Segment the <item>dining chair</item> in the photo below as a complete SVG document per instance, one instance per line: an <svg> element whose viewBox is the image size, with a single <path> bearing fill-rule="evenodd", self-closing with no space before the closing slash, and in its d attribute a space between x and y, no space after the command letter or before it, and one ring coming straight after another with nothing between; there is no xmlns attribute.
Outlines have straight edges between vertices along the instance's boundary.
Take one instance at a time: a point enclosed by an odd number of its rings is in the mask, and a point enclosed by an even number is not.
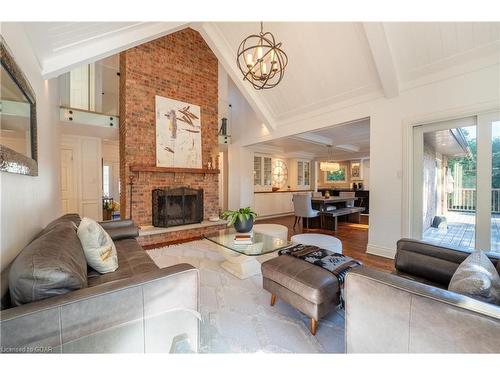
<svg viewBox="0 0 500 375"><path fill-rule="evenodd" d="M339 195L340 197L345 198L355 198L355 192L340 192ZM354 200L350 201L347 201L345 205L347 207L354 207Z"/></svg>
<svg viewBox="0 0 500 375"><path fill-rule="evenodd" d="M319 211L312 208L312 204L311 200L312 196L311 192L300 194L294 194L292 198L293 203L294 207L294 211L295 219L293 228L294 228L301 217L303 223L306 218L306 228L308 228L308 222L309 218L318 217L319 215Z"/></svg>

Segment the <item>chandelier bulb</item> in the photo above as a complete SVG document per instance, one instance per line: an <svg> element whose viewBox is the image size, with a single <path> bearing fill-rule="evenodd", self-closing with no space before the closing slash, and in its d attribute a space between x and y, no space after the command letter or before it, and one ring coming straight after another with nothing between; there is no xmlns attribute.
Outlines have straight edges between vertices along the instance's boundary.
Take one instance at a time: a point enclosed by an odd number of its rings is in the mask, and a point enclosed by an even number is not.
<svg viewBox="0 0 500 375"><path fill-rule="evenodd" d="M252 68L254 64L253 61L253 57L251 53L248 53L246 56L246 63L248 68Z"/></svg>
<svg viewBox="0 0 500 375"><path fill-rule="evenodd" d="M267 65L264 61L264 63L262 63L262 73L263 75L267 75Z"/></svg>
<svg viewBox="0 0 500 375"><path fill-rule="evenodd" d="M261 46L260 45L257 49L257 57L260 61L262 59L263 55L263 50Z"/></svg>

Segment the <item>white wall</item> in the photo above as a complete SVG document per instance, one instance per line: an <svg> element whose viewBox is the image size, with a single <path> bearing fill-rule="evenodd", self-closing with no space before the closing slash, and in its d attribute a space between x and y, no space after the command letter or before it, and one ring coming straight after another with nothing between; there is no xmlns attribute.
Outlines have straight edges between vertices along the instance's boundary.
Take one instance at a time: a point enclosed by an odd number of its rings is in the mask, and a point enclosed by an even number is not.
<svg viewBox="0 0 500 375"><path fill-rule="evenodd" d="M408 198L403 196L403 177L406 172L403 168L404 152L404 129L412 123L428 121L436 121L455 115L460 116L470 111L474 112L480 109L494 108L500 104L500 73L499 65L493 65L476 71L427 84L401 92L399 96L391 99L382 98L358 104L341 103L330 111L317 116L313 120L291 122L278 128L269 135L257 128L250 128L244 135L240 133L241 146L253 144L263 141L282 137L363 118L370 117L370 164L369 177L370 199L370 224L368 252L393 258L395 252L396 240L407 235L408 219L405 210ZM238 165L239 170L232 173L248 173ZM240 197L240 200L248 199Z"/></svg>
<svg viewBox="0 0 500 375"><path fill-rule="evenodd" d="M9 264L24 246L49 222L58 216L60 211L59 166L59 143L57 127L59 114L58 109L59 100L57 80L44 81L41 76L39 66L21 24L1 23L1 33L19 66L28 79L35 92L37 102L38 138L38 165L39 175L36 177L0 172L1 206L1 234L0 243L1 253L0 266L2 270Z"/></svg>
<svg viewBox="0 0 500 375"><path fill-rule="evenodd" d="M241 147L241 145L249 135L258 132L261 134L268 134L266 128L260 121L246 100L241 94L233 82L229 78L228 83L228 101L232 105L231 116L231 143L228 148L228 209L239 209L240 207L253 206L253 160L254 152L246 147Z"/></svg>
<svg viewBox="0 0 500 375"><path fill-rule="evenodd" d="M364 190L369 190L370 188L370 159L364 159L363 162L363 182L362 180Z"/></svg>

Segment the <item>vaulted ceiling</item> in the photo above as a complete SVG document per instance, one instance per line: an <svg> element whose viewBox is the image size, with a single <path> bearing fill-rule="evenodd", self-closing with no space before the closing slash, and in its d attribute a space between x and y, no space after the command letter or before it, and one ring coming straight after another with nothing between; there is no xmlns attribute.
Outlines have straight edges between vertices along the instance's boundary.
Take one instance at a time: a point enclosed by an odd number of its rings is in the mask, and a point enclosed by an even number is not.
<svg viewBox="0 0 500 375"><path fill-rule="evenodd" d="M45 77L54 77L80 64L98 60L144 42L178 30L185 27L191 27L199 31L246 99L265 124L272 130L297 118L305 119L327 108L346 101L352 102L384 97L391 98L412 87L443 79L500 63L500 23L431 23L281 22L264 22L264 29L273 33L282 44L290 60L283 81L274 89L257 91L244 81L236 65L236 54L239 43L248 35L259 31L259 22L215 22L193 23L151 22L85 23L67 22L62 23L26 23L25 28Z"/></svg>
<svg viewBox="0 0 500 375"><path fill-rule="evenodd" d="M51 78L68 71L77 66L107 57L132 47L181 29L186 24L181 22L25 22L24 26L40 65L41 71L45 78Z"/></svg>
<svg viewBox="0 0 500 375"><path fill-rule="evenodd" d="M307 112L318 107L356 97L379 90L380 85L362 23L264 23L264 29L273 33L277 39L283 43L283 47L288 56L289 61L283 81L273 89L258 91L261 101L276 122L301 113ZM236 56L239 44L245 36L259 31L259 23L218 23L214 25L223 37L231 56Z"/></svg>
<svg viewBox="0 0 500 375"><path fill-rule="evenodd" d="M383 96L390 98L397 96L401 91L420 85L476 70L486 66L500 63L500 23L358 23L354 22L312 23L264 23L264 30L272 32L278 41L282 41L289 60L283 81L273 89L256 91L247 82L243 82L235 63L235 58L240 41L248 35L259 31L259 23L235 23L203 23L200 27L201 32L240 89L254 108L273 129L290 122L295 118L307 119L307 113L317 114L330 106L346 101L362 101Z"/></svg>

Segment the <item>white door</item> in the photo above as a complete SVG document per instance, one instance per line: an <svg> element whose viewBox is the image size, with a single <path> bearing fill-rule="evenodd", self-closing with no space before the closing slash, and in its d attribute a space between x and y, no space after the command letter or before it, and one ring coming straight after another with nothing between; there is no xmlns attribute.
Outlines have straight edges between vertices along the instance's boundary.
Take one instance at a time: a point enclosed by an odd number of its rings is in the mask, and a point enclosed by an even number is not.
<svg viewBox="0 0 500 375"><path fill-rule="evenodd" d="M75 157L73 148L63 146L61 149L61 190L62 208L63 214L70 213L78 213L77 185L77 180L75 172Z"/></svg>
<svg viewBox="0 0 500 375"><path fill-rule="evenodd" d="M81 167L80 171L81 175L81 185L82 189L81 204L81 215L97 220L102 220L102 195L101 140L100 138L86 137L81 137Z"/></svg>

